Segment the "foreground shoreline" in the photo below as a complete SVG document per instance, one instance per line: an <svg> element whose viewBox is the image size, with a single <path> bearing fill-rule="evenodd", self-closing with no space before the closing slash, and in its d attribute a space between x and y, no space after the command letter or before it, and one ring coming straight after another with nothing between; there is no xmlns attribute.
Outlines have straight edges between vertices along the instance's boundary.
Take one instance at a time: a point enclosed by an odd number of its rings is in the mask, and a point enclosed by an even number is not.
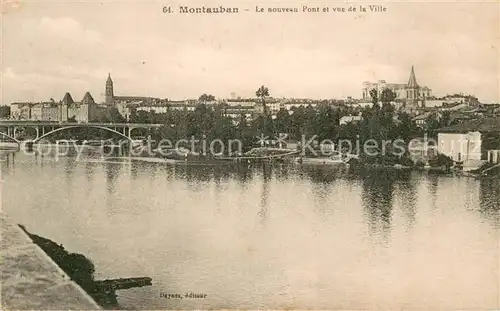
<svg viewBox="0 0 500 311"><path fill-rule="evenodd" d="M102 307L106 309L120 309L117 299L116 290L121 289L125 289L135 287L139 287L151 285L151 278L147 277L135 278L104 280L94 280L94 266L90 259L81 254L75 253L70 253L64 249L63 245L59 245L49 239L28 232L24 226L20 225L18 226L28 235L30 239L46 253L61 269Z"/></svg>
<svg viewBox="0 0 500 311"><path fill-rule="evenodd" d="M110 309L122 309L117 300L116 290L151 285L151 278L146 277L105 280L94 280L94 264L82 254L67 252L63 246L43 237L31 233L22 225L14 225L4 213L0 213L2 220L2 242L3 260L0 265L2 273L2 300L1 305L10 309L64 309L87 310Z"/></svg>
<svg viewBox="0 0 500 311"><path fill-rule="evenodd" d="M19 226L15 225L5 213L0 212L2 228L1 240L2 258L0 262L1 278L1 305L3 309L8 310L99 310L103 308L61 269L39 246L35 244Z"/></svg>

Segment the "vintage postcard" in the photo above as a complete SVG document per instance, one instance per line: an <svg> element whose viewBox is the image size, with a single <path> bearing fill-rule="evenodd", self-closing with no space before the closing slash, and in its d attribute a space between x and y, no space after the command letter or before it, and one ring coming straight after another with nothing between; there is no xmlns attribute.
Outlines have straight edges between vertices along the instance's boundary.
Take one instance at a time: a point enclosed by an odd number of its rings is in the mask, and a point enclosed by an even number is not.
<svg viewBox="0 0 500 311"><path fill-rule="evenodd" d="M1 0L0 130L1 310L495 310L500 309L500 158L499 1L193 1L77 0L45 1Z"/></svg>

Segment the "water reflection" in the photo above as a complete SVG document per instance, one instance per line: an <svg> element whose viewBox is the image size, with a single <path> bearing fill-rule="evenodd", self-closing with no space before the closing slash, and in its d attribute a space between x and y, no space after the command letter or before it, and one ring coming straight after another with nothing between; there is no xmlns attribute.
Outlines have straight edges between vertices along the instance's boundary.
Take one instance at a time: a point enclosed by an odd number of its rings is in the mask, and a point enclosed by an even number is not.
<svg viewBox="0 0 500 311"><path fill-rule="evenodd" d="M394 174L384 170L370 170L362 173L363 182L362 199L364 212L369 228L370 235L378 242L387 245L389 241L392 216L393 206L393 195L395 178Z"/></svg>
<svg viewBox="0 0 500 311"><path fill-rule="evenodd" d="M15 162L15 158L16 154L15 152L5 151L0 151L0 164L1 166L6 168L10 167L14 168Z"/></svg>
<svg viewBox="0 0 500 311"><path fill-rule="evenodd" d="M77 166L77 161L73 158L68 158L64 160L64 170L67 182L70 184L72 183L75 170Z"/></svg>
<svg viewBox="0 0 500 311"><path fill-rule="evenodd" d="M18 153L15 168L5 170L4 209L18 222L27 224L35 231L59 238L69 250L84 253L92 258L100 277L112 278L148 275L153 277L153 287L122 291L119 298L133 308L155 309L176 308L182 309L249 308L279 309L291 305L297 308L338 309L405 309L424 304L443 309L489 309L497 303L498 238L491 224L498 227L500 188L499 180L479 180L372 169L364 171L344 171L339 169L298 166L262 165L192 166L137 161L127 164L85 162L39 161ZM183 301L174 305L157 294L169 288L181 291L199 290L210 295L204 301ZM476 210L469 210L463 193L473 193L469 205L475 205ZM31 196L24 196L27 183L32 187ZM254 279L260 280L260 286L252 286ZM437 212L429 211L431 200ZM47 175L54 179L47 184ZM64 183L70 177L73 184Z"/></svg>
<svg viewBox="0 0 500 311"><path fill-rule="evenodd" d="M253 171L251 167L249 165L241 164L242 165L237 165L233 173L234 178L235 178L242 189L246 189L248 182L252 180L253 174L252 176Z"/></svg>
<svg viewBox="0 0 500 311"><path fill-rule="evenodd" d="M500 222L500 179L498 178L495 179L491 178L485 178L480 180L479 195L480 205L479 209L484 218L493 224L498 229Z"/></svg>
<svg viewBox="0 0 500 311"><path fill-rule="evenodd" d="M312 187L312 191L314 199L314 208L315 212L319 215L321 219L325 221L328 220L328 216L333 214L335 207L330 200L330 196L331 196L333 188L327 184L320 184L314 185L313 183Z"/></svg>
<svg viewBox="0 0 500 311"><path fill-rule="evenodd" d="M305 175L314 183L331 183L340 177L343 177L346 171L344 167L342 166L328 167L330 166L303 166L302 169Z"/></svg>
<svg viewBox="0 0 500 311"><path fill-rule="evenodd" d="M264 164L261 168L262 176L262 186L260 206L261 208L258 214L260 217L262 226L266 226L266 221L268 217L268 203L270 192L270 182L272 175L272 167L273 166Z"/></svg>
<svg viewBox="0 0 500 311"><path fill-rule="evenodd" d="M213 178L217 190L223 190L222 185L222 184L226 184L230 177L230 171L226 169L217 166L213 166Z"/></svg>
<svg viewBox="0 0 500 311"><path fill-rule="evenodd" d="M102 165L105 167L106 179L107 190L109 194L113 194L115 192L116 188L116 184L122 168L122 164L110 163L103 163Z"/></svg>
<svg viewBox="0 0 500 311"><path fill-rule="evenodd" d="M137 161L132 161L130 165L130 176L132 180L137 180L138 178L138 173L140 166L141 163Z"/></svg>
<svg viewBox="0 0 500 311"><path fill-rule="evenodd" d="M92 185L94 177L95 171L94 173L95 165L95 164L89 161L88 160L85 164L85 175L87 179L87 183L88 185Z"/></svg>
<svg viewBox="0 0 500 311"><path fill-rule="evenodd" d="M416 189L416 178L412 178L412 174L408 172L403 172L405 173L401 174L399 179L397 182L397 191L396 196L399 197L400 203L401 201L400 207L402 210L404 217L406 221L406 228L409 229L413 227L415 223L416 213L417 194Z"/></svg>
<svg viewBox="0 0 500 311"><path fill-rule="evenodd" d="M279 165L274 167L275 174L276 178L278 181L282 181L286 180L290 178L290 167L287 165Z"/></svg>
<svg viewBox="0 0 500 311"><path fill-rule="evenodd" d="M438 181L439 175L435 174L426 174L428 194L430 195L431 207L432 210L436 210L437 191L438 187Z"/></svg>
<svg viewBox="0 0 500 311"><path fill-rule="evenodd" d="M205 188L212 178L212 172L210 167L204 166L192 165L188 165L180 164L175 167L175 177L182 180L186 180L188 189L197 192L202 190Z"/></svg>

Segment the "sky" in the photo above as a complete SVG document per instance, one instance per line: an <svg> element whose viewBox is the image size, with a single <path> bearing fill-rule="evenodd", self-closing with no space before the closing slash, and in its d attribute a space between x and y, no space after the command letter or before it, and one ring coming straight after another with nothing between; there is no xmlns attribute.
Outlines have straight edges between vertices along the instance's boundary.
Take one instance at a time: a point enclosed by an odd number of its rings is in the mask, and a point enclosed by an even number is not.
<svg viewBox="0 0 500 311"><path fill-rule="evenodd" d="M195 1L86 1L33 1L3 0L2 17L1 105L19 101L44 101L54 98L57 102L69 91L75 100L80 100L88 90L99 103L104 100L105 82L109 71L114 81L115 95L151 96L177 100L198 97L205 92L220 98L228 97L233 93L242 97L252 97L259 85L266 85L274 97L327 98L361 97L362 82L382 80L395 83L406 83L413 64L419 85L430 87L436 97L460 92L474 95L484 102L499 102L499 2L428 2L378 2L388 9L382 13L339 12L317 13L256 13L254 7L301 7L304 2L276 1L265 3L245 1L223 2ZM240 8L240 14L208 15L178 14L179 5L192 7L221 5ZM306 1L309 7L365 7L373 3L348 1ZM174 14L162 13L166 4L172 7Z"/></svg>

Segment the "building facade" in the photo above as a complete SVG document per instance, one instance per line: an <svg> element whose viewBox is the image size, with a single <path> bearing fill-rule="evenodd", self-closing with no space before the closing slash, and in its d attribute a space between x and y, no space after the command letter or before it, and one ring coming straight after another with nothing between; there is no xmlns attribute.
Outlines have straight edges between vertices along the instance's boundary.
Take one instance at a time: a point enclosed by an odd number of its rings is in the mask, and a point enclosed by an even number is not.
<svg viewBox="0 0 500 311"><path fill-rule="evenodd" d="M455 161L481 160L481 132L468 132L466 133L438 133L438 152L442 154L447 155Z"/></svg>
<svg viewBox="0 0 500 311"><path fill-rule="evenodd" d="M41 103L37 103L31 106L31 120L38 121L58 121L58 108L56 103L54 102L43 102Z"/></svg>
<svg viewBox="0 0 500 311"><path fill-rule="evenodd" d="M32 103L11 103L11 118L17 120L45 121L60 122L70 122L87 123L95 120L107 113L107 109L106 106L97 104L89 92L86 92L81 102L75 102L70 94L71 93L66 93L60 102L56 102L52 101L48 102Z"/></svg>
<svg viewBox="0 0 500 311"><path fill-rule="evenodd" d="M11 106L11 113L10 118L14 120L31 120L31 108L34 104L35 103L27 102L23 102L19 103L18 102L14 103L11 103L10 108Z"/></svg>

